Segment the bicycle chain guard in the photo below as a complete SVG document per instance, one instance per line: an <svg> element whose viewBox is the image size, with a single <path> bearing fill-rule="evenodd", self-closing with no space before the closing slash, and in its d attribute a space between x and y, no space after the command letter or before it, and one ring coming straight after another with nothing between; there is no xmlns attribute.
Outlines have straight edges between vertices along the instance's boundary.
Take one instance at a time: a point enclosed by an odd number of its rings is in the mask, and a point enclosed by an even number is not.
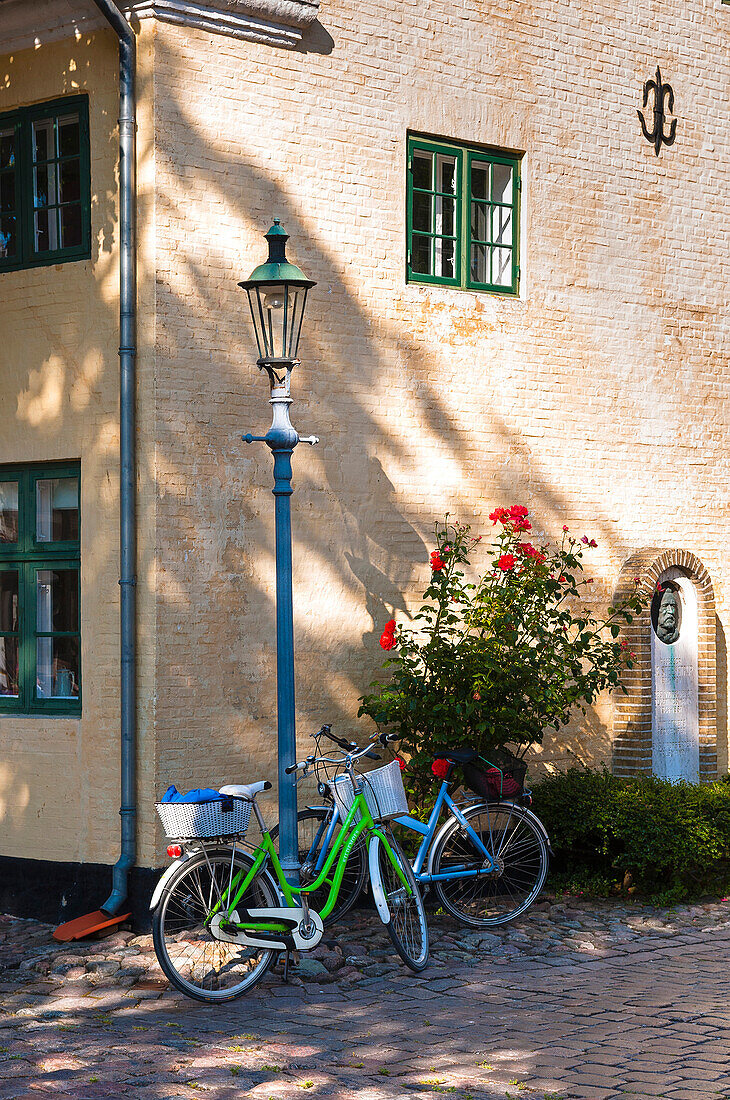
<svg viewBox="0 0 730 1100"><path fill-rule="evenodd" d="M317 946L323 936L324 928L322 920L318 913L310 909L307 917L303 908L284 907L286 908L262 908L246 910L246 919L257 922L270 921L280 922L289 926L289 933L263 932L247 931L243 928L236 931L220 929L221 923L230 924L241 923L241 918L236 909L229 915L218 913L210 923L210 931L214 938L219 941L282 951L293 950L307 951Z"/></svg>

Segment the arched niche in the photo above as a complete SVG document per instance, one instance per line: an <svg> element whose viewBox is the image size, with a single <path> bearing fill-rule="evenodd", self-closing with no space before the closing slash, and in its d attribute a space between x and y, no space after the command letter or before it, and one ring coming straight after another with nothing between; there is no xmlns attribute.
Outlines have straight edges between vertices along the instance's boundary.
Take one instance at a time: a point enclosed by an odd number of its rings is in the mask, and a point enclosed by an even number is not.
<svg viewBox="0 0 730 1100"><path fill-rule="evenodd" d="M646 548L629 558L623 567L614 594L615 603L637 591L649 601L646 610L623 629L622 636L635 656L634 668L623 675L627 694L615 692L614 703L613 769L619 775L649 774L656 769L670 778L682 778L676 772L686 768L689 779L688 744L695 737L697 745L697 773L701 782L711 782L717 776L715 600L711 579L702 562L689 551ZM686 616L684 638L677 643L682 649L661 643L652 624L651 599L662 580L677 588L681 616ZM677 743L663 750L659 739L664 728L665 742L672 737L670 709L674 704L668 690L671 683L679 684L683 706L688 708L674 732ZM684 666L679 679L669 680L672 661ZM696 637L696 664L689 651ZM696 670L696 685L692 683L693 666ZM683 753L684 765L678 764Z"/></svg>

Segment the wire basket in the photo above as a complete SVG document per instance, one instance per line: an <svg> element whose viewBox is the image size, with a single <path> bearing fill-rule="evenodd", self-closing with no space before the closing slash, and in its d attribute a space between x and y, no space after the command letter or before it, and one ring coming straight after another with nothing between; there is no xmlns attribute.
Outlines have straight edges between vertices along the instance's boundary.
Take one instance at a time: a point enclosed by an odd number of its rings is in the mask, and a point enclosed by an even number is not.
<svg viewBox="0 0 730 1100"><path fill-rule="evenodd" d="M381 821L408 814L409 810L401 774L400 764L397 760L359 776L363 783L363 791L367 805L374 820ZM347 774L342 774L333 779L332 788L336 804L343 819L348 815L356 797L351 780Z"/></svg>
<svg viewBox="0 0 730 1100"><path fill-rule="evenodd" d="M217 801L190 803L157 803L156 808L167 837L178 839L223 837L236 835L243 836L247 830L251 813L251 802L239 798L227 797Z"/></svg>
<svg viewBox="0 0 730 1100"><path fill-rule="evenodd" d="M466 763L461 766L466 784L477 794L488 799L513 798L518 797L523 793L527 767L526 762L506 749L492 749L489 760L481 756L478 763Z"/></svg>

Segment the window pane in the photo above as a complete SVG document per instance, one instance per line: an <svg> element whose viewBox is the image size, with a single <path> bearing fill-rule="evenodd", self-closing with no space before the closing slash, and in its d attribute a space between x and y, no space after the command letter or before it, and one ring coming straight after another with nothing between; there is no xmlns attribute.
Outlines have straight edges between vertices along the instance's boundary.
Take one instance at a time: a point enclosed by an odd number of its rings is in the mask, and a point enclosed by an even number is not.
<svg viewBox="0 0 730 1100"><path fill-rule="evenodd" d="M503 248L496 248L493 250L492 265L492 283L502 286L511 286L512 282L512 253L511 249Z"/></svg>
<svg viewBox="0 0 730 1100"><path fill-rule="evenodd" d="M450 194L455 194L456 186L456 159L439 154L437 158L437 190Z"/></svg>
<svg viewBox="0 0 730 1100"><path fill-rule="evenodd" d="M493 176L492 197L493 201L512 204L512 167L508 165L493 164Z"/></svg>
<svg viewBox="0 0 730 1100"><path fill-rule="evenodd" d="M414 233L412 237L411 260L411 268L414 272L422 274L431 274L431 238L426 236Z"/></svg>
<svg viewBox="0 0 730 1100"><path fill-rule="evenodd" d="M512 245L512 211L510 207L499 206L493 207L492 214L492 240L494 244L508 245Z"/></svg>
<svg viewBox="0 0 730 1100"><path fill-rule="evenodd" d="M454 253L455 243L451 240L444 240L437 238L435 242L436 266L436 274L443 277L454 278Z"/></svg>
<svg viewBox="0 0 730 1100"><path fill-rule="evenodd" d="M48 211L38 211L35 215L35 251L40 252L47 251L50 246L49 221L49 215Z"/></svg>
<svg viewBox="0 0 730 1100"><path fill-rule="evenodd" d="M78 115L61 116L58 120L58 135L59 155L63 157L68 156L78 156L80 149L80 127Z"/></svg>
<svg viewBox="0 0 730 1100"><path fill-rule="evenodd" d="M432 177L432 169L433 157L430 153L419 151L414 152L412 168L414 187L430 190L433 190Z"/></svg>
<svg viewBox="0 0 730 1100"><path fill-rule="evenodd" d="M34 180L35 184L34 203L38 210L57 203L56 184L56 165L48 164L34 169Z"/></svg>
<svg viewBox="0 0 730 1100"><path fill-rule="evenodd" d="M471 169L471 194L474 199L488 199L489 195L489 165L481 162L473 162Z"/></svg>
<svg viewBox="0 0 730 1100"><path fill-rule="evenodd" d="M36 481L36 542L66 541L78 541L79 533L78 479L74 477L64 478L44 479Z"/></svg>
<svg viewBox="0 0 730 1100"><path fill-rule="evenodd" d="M0 213L5 213L12 212L15 207L15 174L12 172L2 172L0 175Z"/></svg>
<svg viewBox="0 0 730 1100"><path fill-rule="evenodd" d="M19 627L19 604L18 600L19 582L19 574L17 570L5 570L0 572L0 632L17 632Z"/></svg>
<svg viewBox="0 0 730 1100"><path fill-rule="evenodd" d="M0 543L16 543L18 539L18 483L14 481L2 481L0 485Z"/></svg>
<svg viewBox="0 0 730 1100"><path fill-rule="evenodd" d="M37 679L36 694L37 698L79 698L79 641L77 637L66 637L62 638L37 638Z"/></svg>
<svg viewBox="0 0 730 1100"><path fill-rule="evenodd" d="M43 569L36 572L36 628L38 632L61 631L78 631L78 569Z"/></svg>
<svg viewBox="0 0 730 1100"><path fill-rule="evenodd" d="M428 233L432 231L432 208L433 196L420 192L414 192L413 197L413 229L417 231L422 231Z"/></svg>
<svg viewBox="0 0 730 1100"><path fill-rule="evenodd" d="M471 257L471 278L473 282L489 283L489 270L488 266L489 254L489 249L487 245L483 244L472 244Z"/></svg>
<svg viewBox="0 0 730 1100"><path fill-rule="evenodd" d="M5 259L13 257L17 254L17 232L16 217L14 215L8 216L0 217L0 259Z"/></svg>
<svg viewBox="0 0 730 1100"><path fill-rule="evenodd" d="M472 202L471 207L471 234L473 239L484 242L489 239L489 208L488 204L480 202Z"/></svg>
<svg viewBox="0 0 730 1100"><path fill-rule="evenodd" d="M76 202L80 200L80 164L79 160L75 159L60 163L60 201L63 203Z"/></svg>
<svg viewBox="0 0 730 1100"><path fill-rule="evenodd" d="M82 240L82 230L81 207L79 203L61 208L61 247L64 248L81 245Z"/></svg>
<svg viewBox="0 0 730 1100"><path fill-rule="evenodd" d="M14 168L16 163L15 142L15 129L0 130L0 169Z"/></svg>
<svg viewBox="0 0 730 1100"><path fill-rule="evenodd" d="M34 139L33 150L33 159L35 163L49 160L55 157L54 127L54 123L53 119L44 119L33 123L33 135Z"/></svg>
<svg viewBox="0 0 730 1100"><path fill-rule="evenodd" d="M451 198L445 198L437 195L436 200L436 208L435 231L440 234L453 236L455 232L455 200Z"/></svg>
<svg viewBox="0 0 730 1100"><path fill-rule="evenodd" d="M17 698L19 694L19 638L5 637L0 639L0 696Z"/></svg>

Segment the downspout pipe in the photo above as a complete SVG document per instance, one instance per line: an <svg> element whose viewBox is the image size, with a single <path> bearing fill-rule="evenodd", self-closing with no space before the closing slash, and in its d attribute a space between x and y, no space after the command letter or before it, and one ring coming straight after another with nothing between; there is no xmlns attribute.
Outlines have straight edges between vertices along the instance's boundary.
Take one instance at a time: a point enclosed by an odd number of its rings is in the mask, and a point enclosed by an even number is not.
<svg viewBox="0 0 730 1100"><path fill-rule="evenodd" d="M119 112L120 346L120 553L121 739L121 854L113 869L112 893L101 908L110 915L116 914L128 897L128 875L136 861L136 577L135 406L136 314L136 244L135 221L136 189L136 37L126 18L112 0L92 0L119 38Z"/></svg>

